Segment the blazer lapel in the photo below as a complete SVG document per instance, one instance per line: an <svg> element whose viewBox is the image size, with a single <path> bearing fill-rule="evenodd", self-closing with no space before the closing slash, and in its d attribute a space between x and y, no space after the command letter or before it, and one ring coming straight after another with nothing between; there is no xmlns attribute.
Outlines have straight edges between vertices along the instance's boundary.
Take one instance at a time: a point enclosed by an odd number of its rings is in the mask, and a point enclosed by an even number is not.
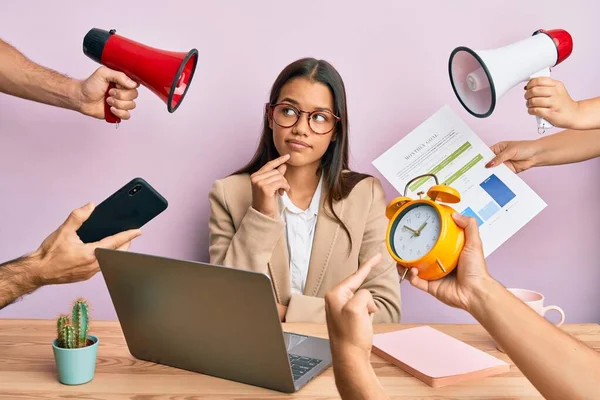
<svg viewBox="0 0 600 400"><path fill-rule="evenodd" d="M333 248L341 228L339 224L331 214L331 210L325 211L325 200L328 194L324 187L323 187L316 227L309 266L309 269L305 286L304 294L310 296L316 296L317 293L329 264ZM336 214L341 217L343 209L343 201L333 204Z"/></svg>
<svg viewBox="0 0 600 400"><path fill-rule="evenodd" d="M287 305L291 296L289 263L289 255L285 230L285 227L281 236L274 249L270 260L268 263L269 270L274 287L277 301L283 305ZM278 206L279 214L281 214L281 203L278 201Z"/></svg>

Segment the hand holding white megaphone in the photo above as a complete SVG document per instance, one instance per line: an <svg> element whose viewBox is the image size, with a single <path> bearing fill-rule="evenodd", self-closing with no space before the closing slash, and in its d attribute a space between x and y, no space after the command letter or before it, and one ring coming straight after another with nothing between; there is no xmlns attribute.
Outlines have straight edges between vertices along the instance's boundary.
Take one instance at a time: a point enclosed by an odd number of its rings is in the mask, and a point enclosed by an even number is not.
<svg viewBox="0 0 600 400"><path fill-rule="evenodd" d="M525 92L526 106L530 115L535 115L540 129L546 129L553 126L568 129L583 129L577 124L581 119L579 116L579 102L573 100L568 93L563 83L549 77L549 75L535 74L525 87Z"/></svg>
<svg viewBox="0 0 600 400"><path fill-rule="evenodd" d="M552 123L551 123L546 119L541 116L537 113L531 111L528 105L528 110L529 114L536 116L536 120L538 128L538 133L543 134L546 130L554 127ZM530 76L530 81L539 77L550 77L551 73L549 68L545 68ZM526 103L529 104L529 102Z"/></svg>
<svg viewBox="0 0 600 400"><path fill-rule="evenodd" d="M463 46L459 46L452 51L448 64L449 75L453 90L460 102L469 113L479 118L487 118L493 113L499 100L512 88L535 78L544 76L549 79L551 67L555 67L567 58L571 54L573 46L572 39L569 33L561 29L537 30L531 37L494 49L476 50ZM542 133L552 127L552 118L548 119L545 115L534 114L537 120L538 132Z"/></svg>

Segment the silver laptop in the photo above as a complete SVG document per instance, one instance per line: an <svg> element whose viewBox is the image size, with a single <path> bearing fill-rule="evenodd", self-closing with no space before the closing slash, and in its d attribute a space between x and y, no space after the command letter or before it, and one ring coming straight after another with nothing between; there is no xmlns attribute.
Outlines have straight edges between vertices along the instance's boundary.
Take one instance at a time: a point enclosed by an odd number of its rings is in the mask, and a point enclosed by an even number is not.
<svg viewBox="0 0 600 400"><path fill-rule="evenodd" d="M177 260L135 253L96 248L96 255L130 352L136 358L217 377L287 393L295 392L331 365L331 354L328 340L304 335L283 332L278 313L270 278L265 274L203 263Z"/></svg>

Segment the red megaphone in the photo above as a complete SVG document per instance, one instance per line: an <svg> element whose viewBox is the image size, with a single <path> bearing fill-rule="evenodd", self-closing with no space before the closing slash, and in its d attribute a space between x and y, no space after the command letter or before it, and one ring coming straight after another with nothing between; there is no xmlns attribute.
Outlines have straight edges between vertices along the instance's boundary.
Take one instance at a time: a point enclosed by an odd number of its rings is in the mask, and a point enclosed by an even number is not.
<svg viewBox="0 0 600 400"><path fill-rule="evenodd" d="M180 105L189 88L198 60L198 51L193 49L186 53L161 50L144 45L116 34L114 29L109 31L93 28L85 36L83 42L83 52L91 59L107 67L124 73L132 79L155 93L167 106L167 110L172 114ZM110 107L105 101L105 120L110 123L119 123L120 119L110 112ZM108 97L108 91L115 85L111 83L104 98Z"/></svg>

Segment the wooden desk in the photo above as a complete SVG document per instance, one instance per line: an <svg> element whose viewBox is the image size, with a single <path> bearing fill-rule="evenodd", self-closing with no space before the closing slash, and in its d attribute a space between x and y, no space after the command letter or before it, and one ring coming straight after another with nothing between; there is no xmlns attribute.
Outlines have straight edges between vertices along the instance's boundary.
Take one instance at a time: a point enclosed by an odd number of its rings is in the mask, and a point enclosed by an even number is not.
<svg viewBox="0 0 600 400"><path fill-rule="evenodd" d="M68 386L60 384L57 379L51 343L54 338L54 320L0 320L0 399L85 399L102 400L131 399L150 400L167 399L171 400L260 398L275 399L299 398L324 399L339 398L331 367L294 395L290 395L134 359L128 352L119 324L115 322L93 322L92 333L100 338L96 374L94 380L82 386ZM480 399L488 398L501 399L525 399L542 398L535 389L513 365L509 373L448 387L433 389L373 354L372 364L388 395L396 399L457 398ZM491 338L479 325L431 325L436 328L476 347L510 362L507 356L497 351ZM565 330L600 351L600 325L594 324L563 325ZM326 325L284 324L284 330L324 337L326 333ZM376 325L376 332L386 332L414 325Z"/></svg>

